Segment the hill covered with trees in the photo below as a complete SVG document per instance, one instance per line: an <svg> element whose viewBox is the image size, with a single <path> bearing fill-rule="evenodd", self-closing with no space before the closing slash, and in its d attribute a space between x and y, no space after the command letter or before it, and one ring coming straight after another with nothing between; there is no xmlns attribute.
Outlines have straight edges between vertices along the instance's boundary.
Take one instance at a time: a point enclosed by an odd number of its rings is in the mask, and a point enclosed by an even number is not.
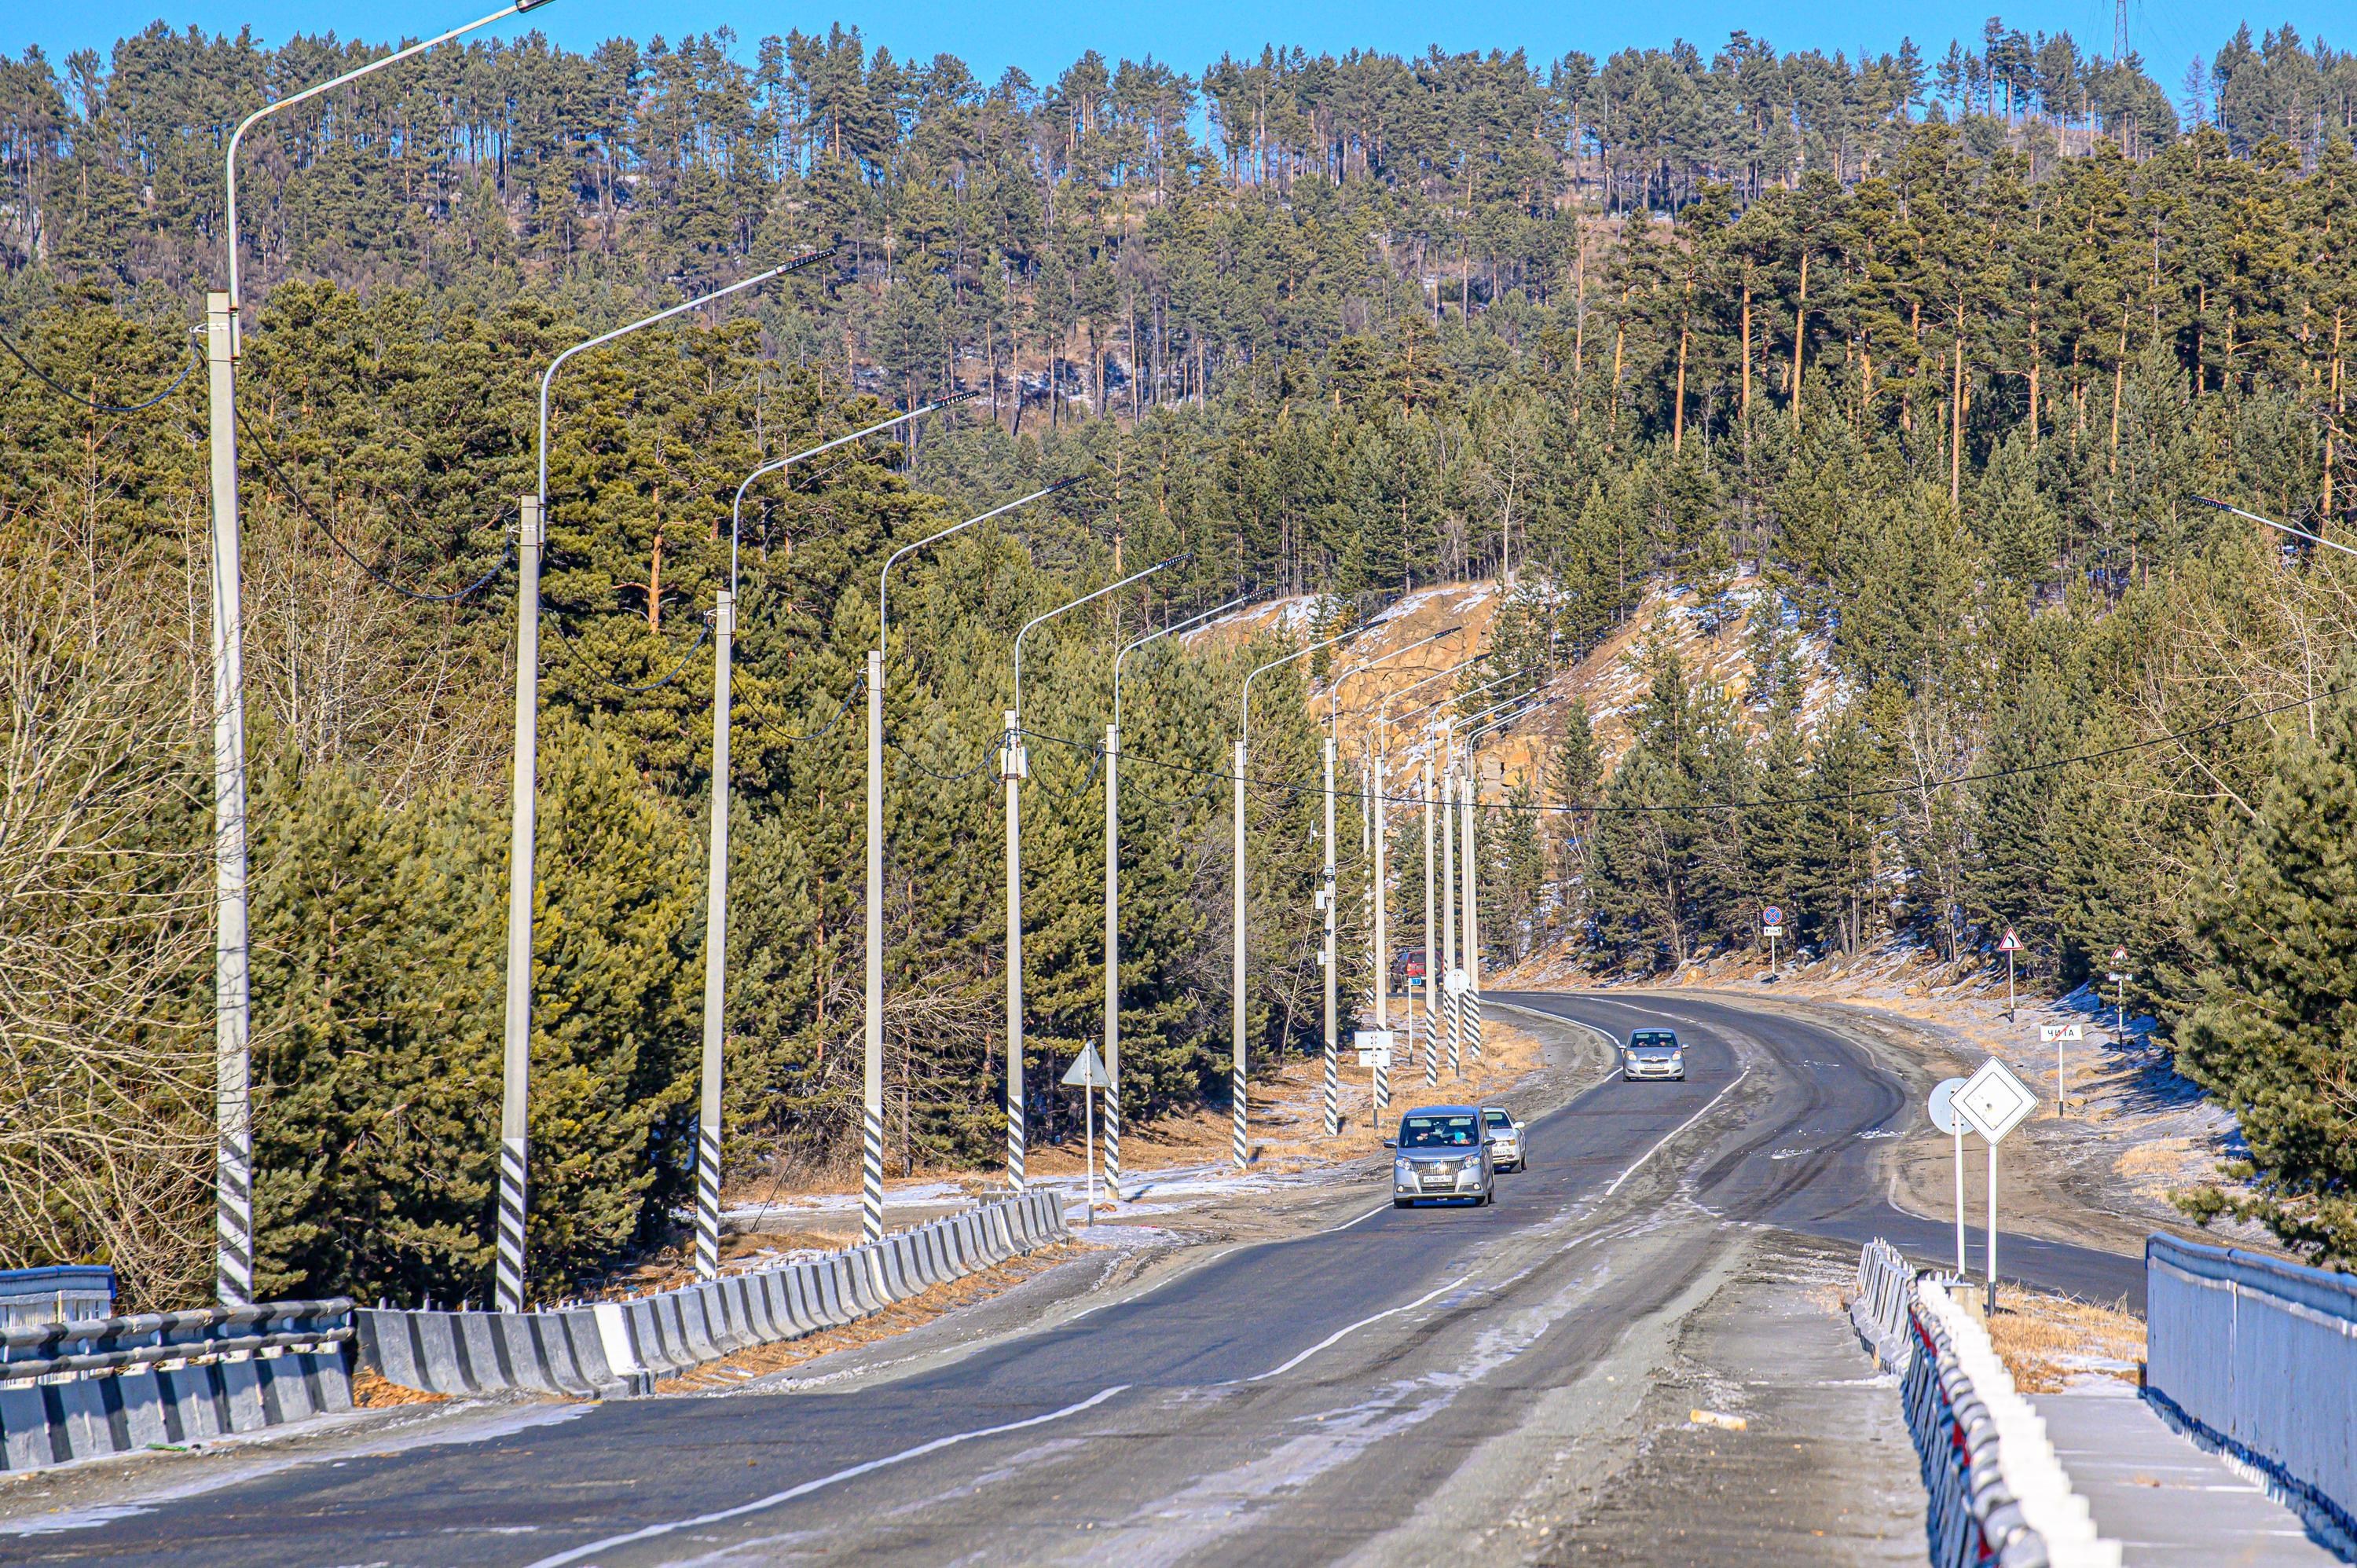
<svg viewBox="0 0 2357 1568"><path fill-rule="evenodd" d="M756 462L952 390L976 394L907 446L853 449L748 499L732 783L737 793L727 1160L840 1164L856 1141L862 757L856 717L838 719L872 639L873 584L896 545L1050 479L1077 478L1051 505L975 532L895 588L889 1157L899 1166L987 1159L1001 1130L992 1051L1002 965L992 745L1009 698L1007 644L1030 616L1143 562L1192 552L1136 593L1028 644L1027 983L1035 1082L1096 1030L1101 809L1090 786L1115 634L1249 590L1317 595L1336 629L1413 586L1496 576L1509 582L1495 659L1536 674L1593 650L1659 584L1725 591L1740 575L1774 612L1755 617L1754 677L1738 696L1658 652L1628 750L1607 773L1573 733L1546 774L1488 802L1500 942L1574 941L1633 970L1748 937L1763 899L1818 951L1897 936L1968 961L1994 927L2023 934L2033 971L2069 982L2123 942L2149 1001L2190 1028L2185 1060L2242 1112L2287 1233L2344 1256L2352 1244L2311 1219L2357 1155L2348 1120L2320 1090L2282 1111L2284 1082L2324 1082L2341 1049L2224 1001L2252 992L2255 922L2332 901L2299 848L2333 818L2348 716L2352 579L2331 549L2263 532L2192 499L2210 495L2331 535L2351 512L2352 64L2282 31L2222 48L2177 106L2136 63L2001 28L1929 70L1911 45L1867 62L1778 54L1744 39L1537 67L1515 56L1338 59L1276 50L1189 77L1091 58L1046 88L869 53L853 34L565 51L529 39L429 55L252 140L242 188L252 284L242 409L254 754L258 1203L264 1290L479 1297L487 1271L512 655L511 498L531 489L537 374L556 351L788 253L833 249L834 266L569 368L556 397L545 643L533 1257L553 1289L671 1236L693 1145L710 666L701 630L725 567L730 498ZM0 66L0 329L9 770L0 827L0 1263L103 1257L124 1268L135 1297L188 1299L207 1271L210 1069L204 405L186 333L221 268L221 149L247 110L369 51L151 31L111 59ZM1163 651L1126 696L1125 1066L1133 1117L1220 1093L1227 1010L1225 781L1240 649ZM1257 1051L1306 1047L1313 1036L1316 725L1304 686L1278 687L1254 720L1253 1041ZM1818 639L1850 694L1805 716L1794 699L1793 639Z"/></svg>

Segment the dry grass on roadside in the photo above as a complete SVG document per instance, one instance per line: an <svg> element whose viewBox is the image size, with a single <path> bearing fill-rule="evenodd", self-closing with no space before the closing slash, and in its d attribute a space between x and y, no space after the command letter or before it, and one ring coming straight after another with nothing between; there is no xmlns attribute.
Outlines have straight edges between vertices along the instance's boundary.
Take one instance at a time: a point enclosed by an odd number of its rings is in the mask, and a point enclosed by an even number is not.
<svg viewBox="0 0 2357 1568"><path fill-rule="evenodd" d="M356 1408L382 1408L446 1402L449 1396L413 1389L393 1382L375 1372L363 1369L355 1369L350 1377L352 1402Z"/></svg>
<svg viewBox="0 0 2357 1568"><path fill-rule="evenodd" d="M794 1339L755 1347L657 1383L658 1393L705 1392L728 1388L758 1377L780 1371L834 1351L863 1346L917 1327L953 1310L995 1296L1087 1249L1074 1243L1060 1243L1014 1258L1001 1264L931 1289L856 1323Z"/></svg>
<svg viewBox="0 0 2357 1568"><path fill-rule="evenodd" d="M2000 1286L1998 1311L1989 1325L1991 1342L2023 1394L2057 1391L2076 1381L2109 1378L2133 1384L2146 1350L2145 1323L2125 1311L2012 1286Z"/></svg>

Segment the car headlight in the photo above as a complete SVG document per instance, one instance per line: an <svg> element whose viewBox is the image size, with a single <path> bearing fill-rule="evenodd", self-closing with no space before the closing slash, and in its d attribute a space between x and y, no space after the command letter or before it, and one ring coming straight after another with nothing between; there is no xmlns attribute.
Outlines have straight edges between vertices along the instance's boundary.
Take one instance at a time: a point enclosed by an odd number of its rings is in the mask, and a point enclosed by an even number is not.
<svg viewBox="0 0 2357 1568"><path fill-rule="evenodd" d="M1405 1179L1413 1174L1413 1163L1405 1158L1395 1159L1395 1176Z"/></svg>

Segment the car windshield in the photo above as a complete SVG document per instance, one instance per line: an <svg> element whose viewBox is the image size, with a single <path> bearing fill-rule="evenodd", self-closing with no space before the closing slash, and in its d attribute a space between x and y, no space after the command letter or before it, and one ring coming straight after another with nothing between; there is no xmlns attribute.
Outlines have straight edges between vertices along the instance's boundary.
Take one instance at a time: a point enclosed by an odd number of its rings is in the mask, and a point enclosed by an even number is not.
<svg viewBox="0 0 2357 1568"><path fill-rule="evenodd" d="M1413 1115L1404 1119L1398 1144L1402 1149L1438 1148L1470 1146L1476 1143L1476 1118L1467 1114Z"/></svg>
<svg viewBox="0 0 2357 1568"><path fill-rule="evenodd" d="M1640 1031L1631 1036L1629 1049L1633 1052L1675 1050L1679 1047L1675 1034L1667 1031Z"/></svg>
<svg viewBox="0 0 2357 1568"><path fill-rule="evenodd" d="M1512 1126L1512 1118L1505 1112L1500 1110L1491 1109L1484 1112L1484 1121L1487 1127L1493 1130L1510 1130Z"/></svg>

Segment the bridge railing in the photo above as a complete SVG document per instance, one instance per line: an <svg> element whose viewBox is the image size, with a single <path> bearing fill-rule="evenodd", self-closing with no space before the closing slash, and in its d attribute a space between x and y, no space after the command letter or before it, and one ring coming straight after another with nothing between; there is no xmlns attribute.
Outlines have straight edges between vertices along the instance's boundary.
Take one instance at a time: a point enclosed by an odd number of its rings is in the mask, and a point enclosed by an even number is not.
<svg viewBox="0 0 2357 1568"><path fill-rule="evenodd" d="M2345 1537L2357 1536L2357 1278L2156 1233L2147 1240L2147 1398L2190 1436L2257 1469L2285 1500Z"/></svg>
<svg viewBox="0 0 2357 1568"><path fill-rule="evenodd" d="M1944 1282L1920 1274L1889 1242L1877 1239L1863 1249L1850 1313L1853 1325L1879 1364L1900 1374L1902 1405L1926 1486L1929 1558L1934 1568L2119 1568L2120 1545L2097 1535L2087 1503L2074 1489L2032 1407L2020 1396L1981 1326L1953 1300Z"/></svg>

